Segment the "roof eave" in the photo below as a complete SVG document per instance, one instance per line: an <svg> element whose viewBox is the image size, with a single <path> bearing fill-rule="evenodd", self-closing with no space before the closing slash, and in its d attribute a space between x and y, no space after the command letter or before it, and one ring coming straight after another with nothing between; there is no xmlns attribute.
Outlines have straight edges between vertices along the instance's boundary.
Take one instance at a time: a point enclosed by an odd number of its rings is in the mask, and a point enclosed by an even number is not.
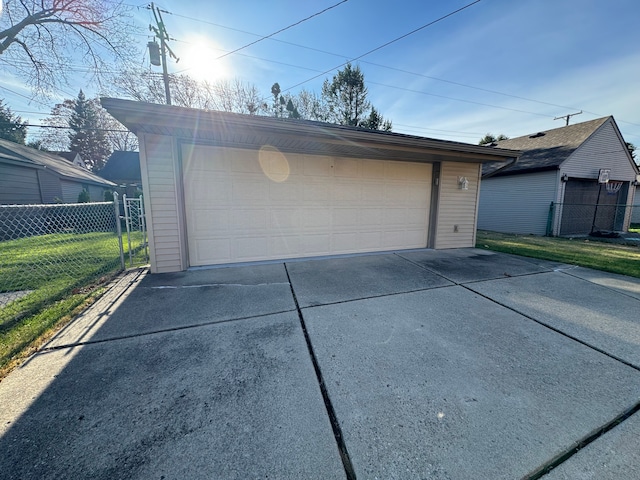
<svg viewBox="0 0 640 480"><path fill-rule="evenodd" d="M198 131L237 128L244 128L256 132L284 135L294 135L329 143L342 144L351 142L371 148L382 147L399 150L461 156L479 162L484 162L517 158L519 151L467 144L449 141L382 132L375 132L330 124L308 123L275 118L199 110L181 107L144 103L112 98L101 98L102 105L113 116L135 133L154 133L152 127L176 128L177 124L183 129Z"/></svg>

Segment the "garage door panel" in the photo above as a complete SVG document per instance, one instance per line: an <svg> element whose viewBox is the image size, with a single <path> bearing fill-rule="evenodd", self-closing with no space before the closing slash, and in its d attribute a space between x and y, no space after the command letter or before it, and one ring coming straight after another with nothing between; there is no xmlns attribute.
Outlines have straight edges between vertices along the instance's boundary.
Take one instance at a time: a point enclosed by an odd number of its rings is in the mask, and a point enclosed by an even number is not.
<svg viewBox="0 0 640 480"><path fill-rule="evenodd" d="M230 228L226 233L236 236L243 235L251 235L264 232L268 225L268 218L269 214L268 210L264 208L258 209L240 209L234 210L230 217ZM225 234L225 232L220 233Z"/></svg>
<svg viewBox="0 0 640 480"><path fill-rule="evenodd" d="M205 265L219 263L227 263L232 262L231 247L231 243L230 239L209 238L207 239L199 239L193 240L193 248L190 247L190 258L192 265Z"/></svg>
<svg viewBox="0 0 640 480"><path fill-rule="evenodd" d="M193 148L191 157L183 160L189 262L192 266L259 260L426 247L432 165L307 155L285 154L275 151L260 152L216 147L198 146Z"/></svg>
<svg viewBox="0 0 640 480"><path fill-rule="evenodd" d="M332 235L332 251L341 251L347 253L352 253L355 247L359 242L359 235L356 231L352 233L336 233Z"/></svg>
<svg viewBox="0 0 640 480"><path fill-rule="evenodd" d="M213 228L214 231L226 231L230 228L229 213L228 209L194 209L188 217L193 229L197 233L202 233L209 234Z"/></svg>
<svg viewBox="0 0 640 480"><path fill-rule="evenodd" d="M325 230L330 228L332 224L332 211L328 208L303 208L303 226L306 230L319 229Z"/></svg>
<svg viewBox="0 0 640 480"><path fill-rule="evenodd" d="M243 204L243 202L250 201L268 202L269 198L269 185L263 181L241 180L237 178L232 178L232 200L235 205Z"/></svg>
<svg viewBox="0 0 640 480"><path fill-rule="evenodd" d="M358 240L359 244L362 248L370 250L374 250L378 248L382 243L382 233L379 231L363 231L359 233Z"/></svg>
<svg viewBox="0 0 640 480"><path fill-rule="evenodd" d="M270 254L277 258L289 258L293 256L298 256L300 249L300 237L296 235L289 235L287 236L272 237L270 240Z"/></svg>
<svg viewBox="0 0 640 480"><path fill-rule="evenodd" d="M334 208L333 212L332 227L340 227L343 229L357 229L360 223L359 219L360 209L356 208Z"/></svg>
<svg viewBox="0 0 640 480"><path fill-rule="evenodd" d="M361 202L362 198L361 187L358 183L354 182L350 182L346 183L338 183L333 186L332 199L334 204L339 204L339 202Z"/></svg>
<svg viewBox="0 0 640 480"><path fill-rule="evenodd" d="M360 169L359 167L360 163L357 159L337 158L334 163L334 176L338 177L349 178L359 178Z"/></svg>
<svg viewBox="0 0 640 480"><path fill-rule="evenodd" d="M371 160L363 160L361 164L362 166L362 177L366 179L376 179L381 180L385 178L385 169L384 162Z"/></svg>
<svg viewBox="0 0 640 480"><path fill-rule="evenodd" d="M288 183L284 182L278 183L273 181L269 186L269 200L273 202L290 204L292 200L299 198L300 192L300 185L293 183Z"/></svg>
<svg viewBox="0 0 640 480"><path fill-rule="evenodd" d="M311 156L305 155L303 159L303 166L302 170L303 176L312 177L328 177L332 176L333 170L333 161L332 157L318 156Z"/></svg>
<svg viewBox="0 0 640 480"><path fill-rule="evenodd" d="M302 222L301 218L302 214L301 210L297 209L274 209L269 212L270 220L269 227L275 231L281 233L285 233L298 232L302 226Z"/></svg>
<svg viewBox="0 0 640 480"><path fill-rule="evenodd" d="M320 234L316 235L306 235L302 236L301 241L301 245L304 255L323 255L331 251L330 245L331 243L331 236L328 234Z"/></svg>
<svg viewBox="0 0 640 480"><path fill-rule="evenodd" d="M236 237L234 240L235 255L233 256L239 261L253 261L268 258L269 254L268 248L269 242L269 237L265 236L249 236L247 237Z"/></svg>

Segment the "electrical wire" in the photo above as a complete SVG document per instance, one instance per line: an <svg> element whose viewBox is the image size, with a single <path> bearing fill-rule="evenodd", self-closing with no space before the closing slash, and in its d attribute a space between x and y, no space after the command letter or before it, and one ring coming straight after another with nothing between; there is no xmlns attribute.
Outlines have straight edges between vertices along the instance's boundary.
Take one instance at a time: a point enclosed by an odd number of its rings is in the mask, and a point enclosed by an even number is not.
<svg viewBox="0 0 640 480"><path fill-rule="evenodd" d="M468 4L421 26L411 31L385 43L345 62L304 81L282 90L285 92L302 85L342 67L352 62L360 59L384 48L388 46L420 31L444 20L480 2L482 0L476 0Z"/></svg>
<svg viewBox="0 0 640 480"><path fill-rule="evenodd" d="M349 0L343 0L314 14L292 24L275 32L247 44L232 51L228 52L221 56L216 59L218 60L227 56L235 53L248 47L256 44L266 39L270 38L291 28L311 19L339 6L340 5L347 2Z"/></svg>

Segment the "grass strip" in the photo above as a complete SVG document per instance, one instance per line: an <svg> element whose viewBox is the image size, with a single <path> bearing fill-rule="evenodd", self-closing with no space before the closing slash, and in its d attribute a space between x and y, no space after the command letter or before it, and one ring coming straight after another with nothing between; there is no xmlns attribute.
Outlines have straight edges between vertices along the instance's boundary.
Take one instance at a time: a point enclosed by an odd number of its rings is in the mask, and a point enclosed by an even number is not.
<svg viewBox="0 0 640 480"><path fill-rule="evenodd" d="M25 319L7 331L0 333L0 381L13 369L19 365L22 361L33 353L76 316L97 300L105 291L107 287L99 286L88 292L73 294L43 309L38 313Z"/></svg>
<svg viewBox="0 0 640 480"><path fill-rule="evenodd" d="M640 278L640 247L620 245L590 240L567 239L556 237L543 237L531 235L522 235L508 234L478 230L477 234L476 247L507 253L576 265L603 271L631 276Z"/></svg>

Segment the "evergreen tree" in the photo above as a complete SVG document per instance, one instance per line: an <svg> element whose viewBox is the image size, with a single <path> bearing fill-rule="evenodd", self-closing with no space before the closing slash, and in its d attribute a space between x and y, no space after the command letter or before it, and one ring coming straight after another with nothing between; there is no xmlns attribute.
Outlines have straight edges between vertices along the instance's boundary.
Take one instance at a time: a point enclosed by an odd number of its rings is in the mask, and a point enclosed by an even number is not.
<svg viewBox="0 0 640 480"><path fill-rule="evenodd" d="M338 71L330 83L326 78L322 88L322 97L328 108L328 121L337 124L390 131L392 126L390 121L386 121L367 99L368 91L364 79L364 75L358 66L353 67L349 62L343 70Z"/></svg>
<svg viewBox="0 0 640 480"><path fill-rule="evenodd" d="M70 145L69 150L73 152L79 153L82 158L91 170L98 171L104 166L106 160L111 153L106 135L99 122L99 113L93 103L85 97L81 89L78 96L74 101L73 108L69 122L69 127L73 130L69 134Z"/></svg>
<svg viewBox="0 0 640 480"><path fill-rule="evenodd" d="M24 145L27 131L27 122L23 123L21 118L13 113L10 108L4 105L2 99L0 99L0 138L16 143Z"/></svg>
<svg viewBox="0 0 640 480"><path fill-rule="evenodd" d="M503 134L499 134L497 137L491 133L486 133L485 136L481 138L478 144L481 145L490 145L503 140L507 140L510 138L509 137Z"/></svg>

